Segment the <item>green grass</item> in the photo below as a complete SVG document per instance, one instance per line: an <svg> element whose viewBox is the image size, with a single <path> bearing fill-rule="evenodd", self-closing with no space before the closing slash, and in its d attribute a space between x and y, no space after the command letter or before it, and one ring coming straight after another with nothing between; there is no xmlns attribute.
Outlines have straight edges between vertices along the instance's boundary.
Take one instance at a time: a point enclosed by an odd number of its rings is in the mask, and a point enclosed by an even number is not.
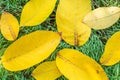
<svg viewBox="0 0 120 80"><path fill-rule="evenodd" d="M97 30L99 31L93 30L91 36L89 40L84 46L80 47L75 46L75 47L69 45L63 41L61 41L60 45L58 47L51 55L46 61L54 60L56 56L57 51L64 48L73 48L82 52L86 54L94 59L99 63L99 60L104 50L104 46L109 37L113 34L118 31L120 31L120 20L110 28L102 30ZM7 71L0 63L0 80L34 80L34 79L31 75L31 73L37 65L26 70L25 70L18 72L13 72ZM21 13L23 7L28 0L0 0L0 15L3 11L7 11L11 13L19 19L19 17ZM33 27L25 28L27 27L21 27L18 39L19 38L24 35L37 30L50 30L57 31L56 26L55 19L53 18L51 21L51 17L56 17L55 16L55 10L46 21L40 25ZM108 76L110 80L120 80L120 63L117 64L110 67L107 67L103 66L104 69ZM98 7L105 6L120 6L120 1L118 0L92 0L93 4L93 6L92 4L93 9ZM0 32L0 57L1 57L4 51L12 42L5 39L4 38ZM61 76L61 77L56 80L68 80L63 76Z"/></svg>

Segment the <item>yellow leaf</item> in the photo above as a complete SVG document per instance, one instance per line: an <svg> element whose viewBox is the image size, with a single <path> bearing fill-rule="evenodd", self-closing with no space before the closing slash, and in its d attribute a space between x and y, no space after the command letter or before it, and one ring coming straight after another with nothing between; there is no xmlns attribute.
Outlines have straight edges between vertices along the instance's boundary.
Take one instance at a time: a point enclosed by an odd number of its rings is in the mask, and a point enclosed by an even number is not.
<svg viewBox="0 0 120 80"><path fill-rule="evenodd" d="M37 31L22 37L9 46L6 50L3 56L2 57L2 63L3 65L7 70L14 71L22 70L30 67L42 61L48 57L55 49L58 45L60 41L60 37L58 33L50 31Z"/></svg>
<svg viewBox="0 0 120 80"><path fill-rule="evenodd" d="M118 32L116 32L107 42L105 48L105 50L100 60L101 64L104 65L108 66L113 65L120 61L120 31Z"/></svg>
<svg viewBox="0 0 120 80"><path fill-rule="evenodd" d="M37 80L54 80L62 75L59 71L56 65L56 62L54 61L50 61L52 62L46 62L41 64L34 70L32 74L36 79Z"/></svg>
<svg viewBox="0 0 120 80"><path fill-rule="evenodd" d="M8 40L12 40L11 41L16 39L18 35L19 31L19 24L16 18L11 14L7 12L3 12L1 18L0 24L1 28L1 32L4 37Z"/></svg>
<svg viewBox="0 0 120 80"><path fill-rule="evenodd" d="M60 2L57 9L56 18L57 25L58 31L62 33L62 38L68 43L72 45L76 45L80 46L86 43L86 42L89 38L91 31L91 29L89 27L82 23L82 21L84 17L87 13L91 11L91 4L90 0L60 0Z"/></svg>
<svg viewBox="0 0 120 80"><path fill-rule="evenodd" d="M56 0L30 0L24 7L22 11L21 17L20 26L34 26L39 24L43 22L52 12L55 6Z"/></svg>
<svg viewBox="0 0 120 80"><path fill-rule="evenodd" d="M78 51L71 49L64 49L59 52L58 53L56 60L56 62L57 66L61 73L65 76L70 80L108 80L108 79L105 72L104 71L100 65L95 61L91 58L90 58L87 56Z"/></svg>
<svg viewBox="0 0 120 80"><path fill-rule="evenodd" d="M0 24L0 32L1 30L1 22Z"/></svg>
<svg viewBox="0 0 120 80"><path fill-rule="evenodd" d="M102 7L98 8L92 11L86 15L83 21L85 23L90 27L94 29L103 29L107 28L111 26L116 22L117 22L118 18L119 20L120 14L120 8L118 7Z"/></svg>

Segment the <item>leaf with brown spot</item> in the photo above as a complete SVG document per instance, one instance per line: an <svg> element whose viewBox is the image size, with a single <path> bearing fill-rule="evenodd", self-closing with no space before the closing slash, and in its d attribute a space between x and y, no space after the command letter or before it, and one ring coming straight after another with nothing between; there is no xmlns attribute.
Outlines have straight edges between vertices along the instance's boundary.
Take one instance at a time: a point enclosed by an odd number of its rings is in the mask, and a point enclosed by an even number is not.
<svg viewBox="0 0 120 80"><path fill-rule="evenodd" d="M56 16L57 27L58 31L62 33L62 36L63 40L64 40L71 45L75 45L80 46L84 44L88 41L89 38L91 33L91 29L86 25L82 23L82 21L84 17L87 13L91 11L91 1L89 0L60 0L60 2L57 9Z"/></svg>
<svg viewBox="0 0 120 80"><path fill-rule="evenodd" d="M56 61L57 66L61 73L65 76L70 80L109 80L106 74L102 68L96 61L80 52L76 50L70 49L62 49L64 50L59 51L57 56Z"/></svg>
<svg viewBox="0 0 120 80"><path fill-rule="evenodd" d="M1 18L0 24L1 28L1 32L4 37L8 40L12 40L11 41L16 39L18 35L19 31L19 24L16 18L11 14L7 12L3 12Z"/></svg>

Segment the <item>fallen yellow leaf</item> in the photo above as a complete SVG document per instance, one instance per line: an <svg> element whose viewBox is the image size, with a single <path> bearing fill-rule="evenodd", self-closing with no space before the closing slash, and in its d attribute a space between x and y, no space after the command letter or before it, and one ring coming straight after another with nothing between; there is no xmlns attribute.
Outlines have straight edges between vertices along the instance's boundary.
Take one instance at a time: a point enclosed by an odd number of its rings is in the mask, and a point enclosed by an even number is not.
<svg viewBox="0 0 120 80"><path fill-rule="evenodd" d="M56 0L30 0L24 7L22 11L20 23L20 26L34 26L42 23L52 12L55 6Z"/></svg>
<svg viewBox="0 0 120 80"><path fill-rule="evenodd" d="M103 65L110 66L115 64L120 61L120 31L118 32L116 32L107 42L105 48L105 50L100 60L101 64Z"/></svg>
<svg viewBox="0 0 120 80"><path fill-rule="evenodd" d="M54 61L48 61L50 62L45 62L39 65L32 73L33 77L35 77L36 80L54 80L62 75L59 71L56 65L56 62Z"/></svg>
<svg viewBox="0 0 120 80"><path fill-rule="evenodd" d="M56 63L58 67L58 68L62 74L70 80L108 80L108 78L106 74L102 68L96 61L89 57L76 50L70 49L64 49L60 51L59 51L56 59Z"/></svg>
<svg viewBox="0 0 120 80"><path fill-rule="evenodd" d="M91 33L91 29L86 25L82 23L82 21L84 17L87 13L91 11L91 1L89 0L60 0L60 2L57 9L56 15L56 19L58 31L62 33L62 36L63 40L64 40L71 45L75 45L80 46L86 43L87 42L89 38Z"/></svg>
<svg viewBox="0 0 120 80"><path fill-rule="evenodd" d="M83 21L85 23L90 27L94 29L103 29L107 28L111 26L116 22L117 22L120 16L120 8L118 7L100 7L92 11L86 15Z"/></svg>
<svg viewBox="0 0 120 80"><path fill-rule="evenodd" d="M7 48L2 57L2 63L4 67L8 70L13 71L17 71L26 69L42 61L48 57L49 57L50 54L55 50L58 45L60 41L60 37L58 33L50 31L36 31L34 32L29 34L25 36L24 36L17 40Z"/></svg>
<svg viewBox="0 0 120 80"><path fill-rule="evenodd" d="M7 12L3 12L1 18L0 22L1 30L2 35L8 40L12 40L11 41L16 39L18 35L19 31L19 24L16 18L11 14Z"/></svg>

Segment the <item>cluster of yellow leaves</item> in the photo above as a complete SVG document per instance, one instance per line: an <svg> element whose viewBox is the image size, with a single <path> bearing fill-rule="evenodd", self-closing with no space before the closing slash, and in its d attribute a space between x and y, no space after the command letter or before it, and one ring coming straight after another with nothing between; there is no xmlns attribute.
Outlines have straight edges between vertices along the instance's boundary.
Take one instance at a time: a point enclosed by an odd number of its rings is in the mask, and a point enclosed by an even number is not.
<svg viewBox="0 0 120 80"><path fill-rule="evenodd" d="M42 31L44 30L34 32L24 36L17 40L6 49L3 56L2 55L2 60L1 60L4 67L8 70L13 71L17 71L26 69L33 66L33 65L37 64L47 58L56 48L60 42L61 38L71 45L80 46L81 46L87 42L90 36L91 32L91 28L96 29L104 29L109 27L112 25L119 19L120 15L120 8L116 7L101 7L91 11L91 4L90 0L60 0L60 2L57 9L56 16L56 20L58 32L62 32L62 35L59 35L59 33L51 31ZM63 49L58 52L57 56L56 61L46 62L41 64L33 71L32 75L38 80L53 80L62 75L65 75L68 79L73 80L108 80L108 78L106 74L102 68L97 62L80 52L72 49ZM7 12L3 12L3 13L0 20L0 26L1 32L6 39L11 40L15 40L17 37L19 32L19 28L22 26L33 26L37 25L41 23L51 14L54 9L56 1L57 0L30 0L24 7L22 11L20 22L20 25L17 20L14 16ZM106 44L104 53L103 54L100 60L101 64L103 65L107 65L107 66L115 64L120 61L119 50L120 50L119 45L120 47L119 41L120 43L120 32L117 32L110 38Z"/></svg>
<svg viewBox="0 0 120 80"><path fill-rule="evenodd" d="M56 62L55 61L47 62L44 63L38 66L39 67L35 69L32 74L37 80L55 80L55 79L63 74L64 75L70 80L108 80L108 79L105 72L104 71L98 63L92 59L80 52L76 50L70 49L62 49L64 50L60 50L57 55ZM47 78L44 77L47 76ZM54 68L53 66L54 64ZM50 72L52 73L49 73Z"/></svg>
<svg viewBox="0 0 120 80"><path fill-rule="evenodd" d="M54 8L56 1L57 0L30 0L24 7L22 11L22 13L20 19L20 25L18 22L16 18L11 14L7 12L3 12L0 20L0 24L1 32L3 35L7 40L11 40L11 41L16 39L18 35L19 31L19 28L22 26L34 26L39 24L43 22L52 12Z"/></svg>

